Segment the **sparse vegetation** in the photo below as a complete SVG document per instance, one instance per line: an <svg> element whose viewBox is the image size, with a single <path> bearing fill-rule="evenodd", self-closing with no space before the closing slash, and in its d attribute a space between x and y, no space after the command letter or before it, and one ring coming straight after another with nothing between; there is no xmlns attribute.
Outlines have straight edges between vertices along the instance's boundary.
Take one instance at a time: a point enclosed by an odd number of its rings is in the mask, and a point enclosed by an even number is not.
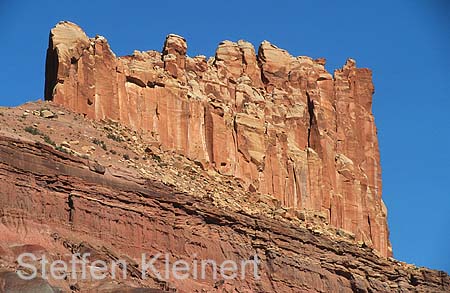
<svg viewBox="0 0 450 293"><path fill-rule="evenodd" d="M152 159L157 162L160 163L161 163L162 159L161 161L161 157L155 154L152 154Z"/></svg>
<svg viewBox="0 0 450 293"><path fill-rule="evenodd" d="M66 148L65 148L61 146L56 146L55 149L61 152L68 154L69 153Z"/></svg>
<svg viewBox="0 0 450 293"><path fill-rule="evenodd" d="M96 138L95 138L91 141L95 144L99 146L104 150L107 151L107 147L105 142L102 140L100 140Z"/></svg>
<svg viewBox="0 0 450 293"><path fill-rule="evenodd" d="M117 142L122 142L125 140L121 137L116 135L109 133L111 134L106 135L108 136L106 137Z"/></svg>
<svg viewBox="0 0 450 293"><path fill-rule="evenodd" d="M55 147L56 147L56 143L47 135L43 135L42 137L46 143L51 145Z"/></svg>
<svg viewBox="0 0 450 293"><path fill-rule="evenodd" d="M24 128L25 131L33 135L41 135L42 133L36 128L32 126L28 126Z"/></svg>
<svg viewBox="0 0 450 293"><path fill-rule="evenodd" d="M128 154L123 154L123 158L126 160L130 160L130 158Z"/></svg>
<svg viewBox="0 0 450 293"><path fill-rule="evenodd" d="M47 135L43 133L38 129L36 127L30 126L28 126L24 128L25 131L33 135L37 135L41 136L44 141L48 144L52 145L52 146L56 147L56 143Z"/></svg>

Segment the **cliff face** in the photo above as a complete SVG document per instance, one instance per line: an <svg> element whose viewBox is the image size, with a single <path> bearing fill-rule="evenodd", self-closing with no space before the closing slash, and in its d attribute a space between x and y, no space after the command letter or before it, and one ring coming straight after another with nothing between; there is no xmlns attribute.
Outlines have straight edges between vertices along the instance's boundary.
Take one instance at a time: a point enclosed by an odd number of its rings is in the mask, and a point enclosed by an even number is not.
<svg viewBox="0 0 450 293"><path fill-rule="evenodd" d="M294 57L266 41L261 44L257 53L250 43L224 41L218 47L214 58L207 59L203 56L187 57L187 42L180 36L168 35L161 53L156 51L136 52L130 56L116 57L104 37L89 38L76 24L61 22L51 30L49 46L47 54L45 98L94 119L110 118L134 129L148 132L166 148L184 155L209 169L241 179L248 190L273 195L286 207L320 213L330 225L355 233L356 238L374 247L385 256L391 255L386 218L386 210L381 197L381 173L376 129L371 111L373 88L370 69L357 68L354 60L349 59L342 69L336 70L333 76L324 69L325 59L312 60L308 57Z"/></svg>

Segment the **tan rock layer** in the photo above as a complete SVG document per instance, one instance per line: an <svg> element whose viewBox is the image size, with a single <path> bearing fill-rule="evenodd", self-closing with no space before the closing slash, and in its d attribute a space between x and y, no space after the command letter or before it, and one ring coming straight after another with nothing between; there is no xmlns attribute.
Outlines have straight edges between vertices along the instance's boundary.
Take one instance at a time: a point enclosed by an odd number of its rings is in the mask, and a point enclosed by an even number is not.
<svg viewBox="0 0 450 293"><path fill-rule="evenodd" d="M129 264L140 263L141 254L170 253L172 259L182 259L188 261L210 259L220 263L227 259L240 261L256 254L261 262L259 268L261 279L254 279L250 273L243 279L214 281L210 270L205 280L186 279L182 280L170 279L166 281L153 278L141 279L140 265L127 267L133 278L112 282L109 278L97 283L79 281L76 285L81 292L137 292L125 288L158 288L172 292L450 292L450 277L445 273L416 267L379 257L369 247L361 247L345 242L338 242L328 237L297 226L260 215L254 215L217 208L212 203L190 195L175 192L170 188L157 183L126 175L116 176L109 172L102 175L90 170L86 160L67 155L46 145L0 136L0 252L0 262L11 257L10 263L14 263L14 254L25 252L41 253L59 259L68 253L91 253L96 259L111 260L126 259ZM9 288L36 289L38 279L24 285L16 278L10 281L0 270L0 284L4 280ZM57 281L50 279L51 285L70 291L69 286L76 282L70 279ZM8 254L12 247L14 251Z"/></svg>
<svg viewBox="0 0 450 293"><path fill-rule="evenodd" d="M376 248L385 256L391 255L386 216L387 212L381 197L381 172L376 129L371 111L373 87L370 69L356 68L355 61L351 59L332 76L324 69L325 59L312 60L308 57L294 57L266 41L261 44L257 54L251 43L223 41L218 47L214 58L207 60L204 56L188 57L186 41L180 36L168 35L162 53L156 51L134 52L132 56L116 57L104 37L89 38L76 24L61 22L51 30L46 69L46 98L94 119L110 118L138 130L149 132L167 149L172 149L218 172L242 179L249 189L275 196L286 207L317 211L323 214L331 225L353 232L357 238Z"/></svg>

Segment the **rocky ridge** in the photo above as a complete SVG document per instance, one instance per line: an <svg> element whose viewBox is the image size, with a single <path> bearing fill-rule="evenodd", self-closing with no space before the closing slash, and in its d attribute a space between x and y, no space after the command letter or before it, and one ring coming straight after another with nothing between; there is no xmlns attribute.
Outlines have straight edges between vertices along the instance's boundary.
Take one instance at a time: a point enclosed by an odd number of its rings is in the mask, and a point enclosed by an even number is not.
<svg viewBox="0 0 450 293"><path fill-rule="evenodd" d="M450 278L445 273L417 267L382 257L376 250L329 226L286 210L275 198L248 191L239 179L207 170L182 155L160 148L157 140L152 141L136 131L112 121L94 121L50 103L37 102L24 105L18 108L0 109L0 291L25 292L38 289L43 292L209 292L447 292L450 287ZM140 278L139 258L143 251L148 253L169 252L172 258L194 261L194 254L199 258L220 260L229 259L244 259L256 254L261 260L261 279L216 280L162 280L152 275L147 279ZM64 259L68 254L89 252L97 259L113 260L123 258L136 265L127 267L128 279L84 280L48 280L36 279L30 282L21 282L13 272L22 269L14 259L23 252L45 255L52 259ZM210 186L211 197L197 192L206 186Z"/></svg>

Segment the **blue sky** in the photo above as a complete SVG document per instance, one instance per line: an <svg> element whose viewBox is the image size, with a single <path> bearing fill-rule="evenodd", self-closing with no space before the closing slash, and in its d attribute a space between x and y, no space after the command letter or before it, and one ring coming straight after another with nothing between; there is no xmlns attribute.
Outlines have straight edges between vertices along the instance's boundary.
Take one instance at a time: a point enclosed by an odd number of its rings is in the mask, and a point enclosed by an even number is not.
<svg viewBox="0 0 450 293"><path fill-rule="evenodd" d="M391 237L395 257L403 261L450 272L450 140L450 1L427 0L391 1L234 1L83 1L12 1L0 0L0 105L16 105L43 97L45 56L49 31L59 20L69 20L81 25L90 37L100 34L106 37L117 55L131 54L133 50L161 49L166 35L172 33L183 35L188 41L188 54L192 56L199 54L213 56L217 45L221 40L247 39L257 46L264 38L294 54L327 58L327 68L331 71L343 65L347 57L356 58L358 67L370 67L373 71L375 88L374 111L379 134L383 174L383 196L388 208Z"/></svg>

